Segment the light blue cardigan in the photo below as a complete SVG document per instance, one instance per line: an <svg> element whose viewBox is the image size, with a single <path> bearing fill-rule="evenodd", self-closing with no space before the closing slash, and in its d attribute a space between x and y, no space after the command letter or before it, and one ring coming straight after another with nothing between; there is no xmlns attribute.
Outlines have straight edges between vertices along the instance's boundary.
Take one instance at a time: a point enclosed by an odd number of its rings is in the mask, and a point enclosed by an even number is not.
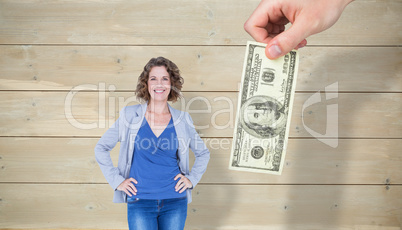
<svg viewBox="0 0 402 230"><path fill-rule="evenodd" d="M135 138L144 119L147 106L147 102L143 104L124 107L120 112L120 116L112 127L107 130L98 142L95 148L95 156L103 174L108 182L115 191L114 194L113 202L118 203L123 203L127 202L127 196L123 191L118 191L117 188L129 175L133 154ZM188 113L174 109L169 104L169 109L172 116L179 143L178 153L179 159L179 166L181 173L185 175L192 183L194 188L200 180L206 169L211 154L199 136L194 127L192 119ZM118 166L114 167L113 163L110 156L110 152L115 146L120 141L120 149L118 162ZM195 161L190 173L189 164L189 147L195 155ZM192 189L187 189L188 204L192 201L191 192Z"/></svg>

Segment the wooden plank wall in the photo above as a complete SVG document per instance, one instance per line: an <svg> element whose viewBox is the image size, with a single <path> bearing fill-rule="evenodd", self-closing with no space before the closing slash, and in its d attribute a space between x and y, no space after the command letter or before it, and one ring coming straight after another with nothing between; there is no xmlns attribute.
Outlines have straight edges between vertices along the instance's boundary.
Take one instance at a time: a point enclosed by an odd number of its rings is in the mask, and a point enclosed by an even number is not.
<svg viewBox="0 0 402 230"><path fill-rule="evenodd" d="M133 93L139 73L150 57L167 56L181 68L184 79L184 99L173 106L190 112L200 133L211 150L211 159L207 172L194 192L194 201L189 205L187 229L401 229L402 217L402 77L401 65L402 43L402 0L357 0L347 7L337 24L327 31L311 37L307 47L300 50L300 68L285 167L281 176L229 171L228 165L238 93L246 42L251 39L243 29L243 24L258 4L259 0L198 0L158 1L154 0L88 1L0 0L0 229L127 229L125 204L112 204L112 190L103 177L95 160L93 149L98 139L118 116L119 109L126 104L136 104ZM325 135L328 123L330 130L338 126L338 135L327 136L325 140L338 145L333 148L314 137L309 129ZM323 101L303 110L303 103L319 90ZM325 101L325 87L334 84L338 87L337 98ZM338 120L327 121L327 105L338 105ZM112 158L118 160L116 148Z"/></svg>

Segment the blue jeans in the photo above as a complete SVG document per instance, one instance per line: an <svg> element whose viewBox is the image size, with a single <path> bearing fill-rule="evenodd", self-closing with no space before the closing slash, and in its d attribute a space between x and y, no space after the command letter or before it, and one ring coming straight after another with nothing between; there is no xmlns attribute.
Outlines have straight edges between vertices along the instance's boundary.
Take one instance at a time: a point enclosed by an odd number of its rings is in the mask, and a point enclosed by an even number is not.
<svg viewBox="0 0 402 230"><path fill-rule="evenodd" d="M170 199L155 200L145 199L140 199L132 198L128 197L127 202L127 211L129 230L183 230L184 228L187 215L187 197Z"/></svg>

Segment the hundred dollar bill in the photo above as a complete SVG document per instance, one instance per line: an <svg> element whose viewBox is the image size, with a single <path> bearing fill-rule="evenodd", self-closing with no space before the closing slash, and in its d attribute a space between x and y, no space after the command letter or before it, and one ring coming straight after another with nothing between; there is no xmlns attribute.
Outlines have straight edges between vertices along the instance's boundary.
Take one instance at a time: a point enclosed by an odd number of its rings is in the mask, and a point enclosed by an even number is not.
<svg viewBox="0 0 402 230"><path fill-rule="evenodd" d="M265 173L280 175L283 167L286 151L290 122L298 69L298 55L297 51L292 51L286 55L276 60L271 60L266 57L265 52L266 44L252 42L248 42L246 52L238 101L237 111L229 169L236 170Z"/></svg>

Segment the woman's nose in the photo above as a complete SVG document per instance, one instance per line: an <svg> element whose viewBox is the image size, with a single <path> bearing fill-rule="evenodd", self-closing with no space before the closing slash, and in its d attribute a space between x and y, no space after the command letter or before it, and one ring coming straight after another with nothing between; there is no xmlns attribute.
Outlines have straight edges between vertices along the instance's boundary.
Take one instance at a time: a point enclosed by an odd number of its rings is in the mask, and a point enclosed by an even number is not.
<svg viewBox="0 0 402 230"><path fill-rule="evenodd" d="M162 80L161 79L157 79L156 84L157 82L158 87L160 85L162 85Z"/></svg>

